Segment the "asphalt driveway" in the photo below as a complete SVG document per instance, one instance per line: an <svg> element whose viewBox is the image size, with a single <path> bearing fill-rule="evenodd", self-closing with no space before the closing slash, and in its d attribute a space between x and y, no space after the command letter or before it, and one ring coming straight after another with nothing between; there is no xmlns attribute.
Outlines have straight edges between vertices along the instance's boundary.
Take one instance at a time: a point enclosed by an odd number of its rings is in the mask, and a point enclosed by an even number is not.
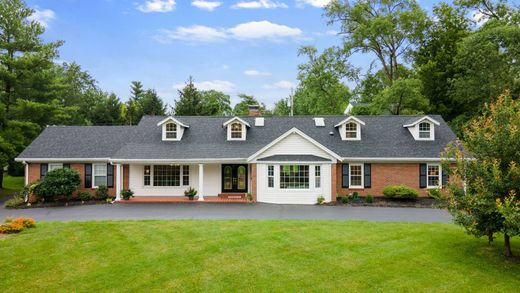
<svg viewBox="0 0 520 293"><path fill-rule="evenodd" d="M291 219L314 220L367 220L372 221L423 222L427 223L431 222L452 223L452 218L445 210L422 208L398 208L364 207L324 206L302 205L285 205L263 204L259 203L251 204L171 203L135 203L131 204L92 205L61 207L21 209L11 210L0 207L0 219L7 217L32 217L39 221L75 221L98 220L130 220L153 219Z"/></svg>

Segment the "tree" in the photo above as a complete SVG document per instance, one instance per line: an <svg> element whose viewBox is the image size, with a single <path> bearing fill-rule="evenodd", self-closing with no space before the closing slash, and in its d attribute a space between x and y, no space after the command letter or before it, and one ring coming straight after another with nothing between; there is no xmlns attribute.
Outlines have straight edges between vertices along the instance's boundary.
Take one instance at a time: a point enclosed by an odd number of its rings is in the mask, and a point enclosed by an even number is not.
<svg viewBox="0 0 520 293"><path fill-rule="evenodd" d="M140 99L141 100L145 91L141 82L139 81L131 81L131 95L126 104L125 114L125 118L126 122L130 125L137 124L143 115L140 103Z"/></svg>
<svg viewBox="0 0 520 293"><path fill-rule="evenodd" d="M308 57L308 62L298 66L298 79L300 82L294 95L294 106L296 114L302 115L315 114L319 114L323 115L330 114L342 114L351 96L350 90L341 81L345 79L352 79L354 74L350 65L344 62L338 54L336 48L330 48L318 55L316 47L307 46L299 49L299 55L304 55Z"/></svg>
<svg viewBox="0 0 520 293"><path fill-rule="evenodd" d="M284 98L286 99L281 99L275 103L273 111L273 115L278 116L286 116L290 115L291 109L289 103L289 98Z"/></svg>
<svg viewBox="0 0 520 293"><path fill-rule="evenodd" d="M190 76L184 88L178 91L179 93L179 99L175 103L174 114L180 116L195 116L200 115L203 109L202 98L200 91L195 87L193 78Z"/></svg>
<svg viewBox="0 0 520 293"><path fill-rule="evenodd" d="M422 85L420 80L414 78L402 79L403 78L397 80L389 87L385 89L378 95L377 95L372 104L372 108L376 109L376 112L381 113L388 111L393 115L414 114L423 114L427 112L429 107L429 100L422 95Z"/></svg>
<svg viewBox="0 0 520 293"><path fill-rule="evenodd" d="M142 98L139 101L140 106L142 115L166 115L166 107L164 103L161 98L157 95L156 91L152 89L148 89L142 94Z"/></svg>
<svg viewBox="0 0 520 293"><path fill-rule="evenodd" d="M202 100L202 110L200 115L205 116L227 116L232 113L232 109L230 105L230 96L225 94L222 92L214 90L210 90L201 92Z"/></svg>
<svg viewBox="0 0 520 293"><path fill-rule="evenodd" d="M254 105L258 105L260 113L264 115L268 114L264 103L259 103L257 99L253 96L244 94L240 94L238 95L241 100L241 101L234 106L233 110L233 114L237 116L247 116L249 113L249 106Z"/></svg>
<svg viewBox="0 0 520 293"><path fill-rule="evenodd" d="M446 169L452 164L451 159L455 159L455 167L451 167L450 183L448 187L449 192L446 198L449 210L455 218L455 222L463 226L468 233L477 237L486 236L491 243L496 233L504 233L504 247L506 256L511 256L510 237L520 235L520 196L520 151L520 102L514 99L507 93L498 98L496 102L486 106L483 114L475 118L464 131L464 142L460 145L453 145L447 149L444 165ZM461 181L465 181L466 191L462 186Z"/></svg>
<svg viewBox="0 0 520 293"><path fill-rule="evenodd" d="M117 125L124 121L121 115L121 111L120 111L122 104L118 97L113 93L108 93L100 91L92 92L95 97L95 101L91 110L89 117L91 124L96 125Z"/></svg>
<svg viewBox="0 0 520 293"><path fill-rule="evenodd" d="M468 8L476 11L483 17L477 21L481 22L485 20L510 20L519 12L514 10L513 10L506 0L500 0L496 1L488 0L456 0L455 3L457 5L464 8Z"/></svg>

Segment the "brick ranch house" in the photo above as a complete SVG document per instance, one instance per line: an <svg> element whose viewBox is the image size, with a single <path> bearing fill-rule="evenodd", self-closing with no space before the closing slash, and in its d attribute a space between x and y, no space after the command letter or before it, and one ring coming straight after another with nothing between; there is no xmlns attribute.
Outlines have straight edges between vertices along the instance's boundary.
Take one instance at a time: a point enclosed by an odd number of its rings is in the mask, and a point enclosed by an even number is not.
<svg viewBox="0 0 520 293"><path fill-rule="evenodd" d="M249 192L256 202L287 204L314 204L320 194L329 202L337 196L357 192L361 195L381 196L384 186L403 184L418 190L421 196L427 196L428 189L440 187L447 182L440 161L440 155L447 144L457 138L441 116L329 116L259 117L254 110L246 117L183 117L145 116L136 126L49 126L15 159L25 163L25 185L44 178L46 172L58 168L72 168L80 173L82 181L80 190L94 193L98 185L109 186L109 193L119 201L121 189L131 189L137 198L168 197L184 197L184 191L191 186L198 191L198 201L214 197L243 197Z"/></svg>

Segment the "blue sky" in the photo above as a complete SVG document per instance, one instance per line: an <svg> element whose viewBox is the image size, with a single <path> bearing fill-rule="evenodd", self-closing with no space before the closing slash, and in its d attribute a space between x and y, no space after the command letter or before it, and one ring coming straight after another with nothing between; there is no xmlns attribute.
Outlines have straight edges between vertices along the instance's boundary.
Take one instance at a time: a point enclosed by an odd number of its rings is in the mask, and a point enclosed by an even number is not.
<svg viewBox="0 0 520 293"><path fill-rule="evenodd" d="M217 89L231 95L233 104L237 102L237 93L252 94L271 107L277 99L288 96L291 87L296 86L297 65L304 62L306 58L296 56L298 48L303 45L313 45L320 49L339 43L340 39L334 33L337 28L326 25L326 20L322 15L322 6L329 0L197 0L44 0L28 0L27 4L38 12L34 17L46 26L44 40L65 40L59 60L70 62L75 61L93 76L104 90L114 92L123 100L128 99L130 82L134 80L142 81L145 87L155 89L168 104L173 105L179 87L192 75L200 89ZM374 57L361 55L352 60L355 65L367 67ZM436 0L420 0L420 4L429 11Z"/></svg>

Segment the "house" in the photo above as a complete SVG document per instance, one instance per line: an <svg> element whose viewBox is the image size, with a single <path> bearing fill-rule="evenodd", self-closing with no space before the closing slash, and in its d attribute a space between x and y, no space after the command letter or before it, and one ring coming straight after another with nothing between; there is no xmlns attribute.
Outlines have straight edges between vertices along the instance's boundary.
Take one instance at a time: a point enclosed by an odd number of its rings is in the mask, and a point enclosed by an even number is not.
<svg viewBox="0 0 520 293"><path fill-rule="evenodd" d="M329 116L261 117L257 116L235 117L170 117L146 116L136 126L49 126L15 159L25 163L25 184L44 178L46 172L58 168L72 168L79 172L82 179L81 190L94 192L97 186L104 185L109 186L109 193L119 201L121 189L131 189L137 198L164 196L183 196L186 189L193 186L198 192L199 198L241 196L250 193L256 202L287 204L314 204L320 194L328 201L334 201L336 196L357 192L361 195L381 196L383 188L389 185L403 184L418 190L421 196L427 196L427 189L440 187L447 182L440 163L441 152L456 136L440 115L422 116Z"/></svg>

